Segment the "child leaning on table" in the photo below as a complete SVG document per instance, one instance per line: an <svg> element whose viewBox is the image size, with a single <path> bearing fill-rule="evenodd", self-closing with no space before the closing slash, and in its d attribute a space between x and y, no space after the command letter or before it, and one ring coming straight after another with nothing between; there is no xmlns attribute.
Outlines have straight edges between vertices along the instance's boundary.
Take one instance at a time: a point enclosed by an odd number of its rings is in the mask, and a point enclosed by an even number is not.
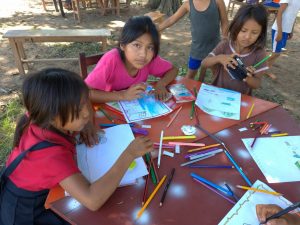
<svg viewBox="0 0 300 225"><path fill-rule="evenodd" d="M256 69L252 66L261 61L266 55L264 47L266 42L267 28L267 10L261 5L247 5L240 8L229 26L229 40L224 40L218 44L216 48L203 60L202 65L205 68L212 68L213 80L212 84L216 86L233 90L246 94L251 94L251 90L259 87L261 83L261 77L268 68L267 64L265 62L261 64ZM227 66L234 68L238 65L236 60L234 58L235 54L239 56L247 68L247 77L242 81L231 78L228 72ZM202 72L200 77L202 80L204 75Z"/></svg>
<svg viewBox="0 0 300 225"><path fill-rule="evenodd" d="M155 26L150 17L144 16L136 16L129 19L126 23L121 33L119 41L119 46L107 52L99 61L94 69L85 80L90 89L90 99L94 102L98 102L98 103L123 100L132 100L138 98L142 92L144 92L146 87L145 83L149 74L162 78L156 83L154 92L157 98L163 100L167 98L168 94L166 87L168 84L174 80L177 74L177 69L169 62L163 59L158 55L160 42L159 34Z"/></svg>
<svg viewBox="0 0 300 225"><path fill-rule="evenodd" d="M74 159L75 153L75 141L74 136L83 129L90 119L88 89L80 76L72 72L61 69L50 68L30 75L25 79L22 87L23 101L28 113L24 115L17 125L14 142L14 147L7 161L6 167L20 154L34 145L43 141L47 141L57 145L44 148L37 151L27 153L25 157L8 178L0 197L0 225L19 225L24 224L28 225L65 224L65 222L50 211L43 207L49 190L58 184L79 202L91 210L97 210L103 205L116 189L130 164L135 158L143 155L152 149L152 143L148 138L139 137L132 141L113 166L105 175L93 183L89 183L80 172Z"/></svg>
<svg viewBox="0 0 300 225"><path fill-rule="evenodd" d="M220 40L220 22L221 24L222 36L227 37L228 22L225 5L223 0L188 0L184 1L180 8L174 14L159 25L159 31L162 31L176 23L180 19L186 14L189 13L189 15L191 26L191 31L192 41L191 45L189 58L188 63L188 68L187 77L193 79L194 79L201 65L201 61L208 55L208 53L214 49Z"/></svg>

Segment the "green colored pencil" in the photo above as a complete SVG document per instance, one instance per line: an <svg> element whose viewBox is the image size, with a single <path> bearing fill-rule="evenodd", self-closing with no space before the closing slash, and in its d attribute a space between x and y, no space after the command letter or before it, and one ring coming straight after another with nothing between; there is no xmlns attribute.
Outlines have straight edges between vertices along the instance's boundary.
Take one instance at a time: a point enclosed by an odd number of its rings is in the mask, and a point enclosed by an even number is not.
<svg viewBox="0 0 300 225"><path fill-rule="evenodd" d="M96 108L101 111L107 119L114 123L114 121L112 117L103 109L100 107Z"/></svg>
<svg viewBox="0 0 300 225"><path fill-rule="evenodd" d="M259 62L254 65L253 67L256 68L259 66L271 57L272 53L268 55Z"/></svg>
<svg viewBox="0 0 300 225"><path fill-rule="evenodd" d="M190 119L192 120L194 116L195 108L195 99L192 103L192 107L190 113ZM195 86L194 89L193 87L195 97L197 97L197 91Z"/></svg>

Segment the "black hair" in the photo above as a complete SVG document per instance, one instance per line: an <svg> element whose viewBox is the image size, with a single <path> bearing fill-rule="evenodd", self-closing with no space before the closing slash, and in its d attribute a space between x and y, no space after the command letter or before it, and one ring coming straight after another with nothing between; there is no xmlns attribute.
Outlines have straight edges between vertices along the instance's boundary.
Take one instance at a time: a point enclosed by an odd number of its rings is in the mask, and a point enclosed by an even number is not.
<svg viewBox="0 0 300 225"><path fill-rule="evenodd" d="M154 58L158 55L159 51L160 41L159 33L155 25L149 16L133 16L127 21L122 30L119 40L118 49L121 57L124 62L125 60L125 55L123 51L120 49L121 45L126 45L134 41L141 36L146 33L150 34L151 37L153 42L154 48Z"/></svg>
<svg viewBox="0 0 300 225"><path fill-rule="evenodd" d="M83 100L88 100L88 88L80 76L73 72L67 70L56 68L50 68L28 75L25 79L22 87L23 103L29 115L24 115L19 121L16 128L14 140L14 146L18 146L22 134L25 128L32 122L42 128L47 128L51 127L51 122L58 116L63 126L69 121L79 117L80 107Z"/></svg>
<svg viewBox="0 0 300 225"><path fill-rule="evenodd" d="M234 18L229 26L229 37L232 41L236 41L238 35L246 21L250 19L252 19L256 21L261 27L261 32L258 38L255 43L254 43L250 46L249 47L251 50L255 48L264 48L264 47L266 43L267 33L268 15L267 11L264 6L260 4L255 4L257 5L246 5L241 7L236 14Z"/></svg>

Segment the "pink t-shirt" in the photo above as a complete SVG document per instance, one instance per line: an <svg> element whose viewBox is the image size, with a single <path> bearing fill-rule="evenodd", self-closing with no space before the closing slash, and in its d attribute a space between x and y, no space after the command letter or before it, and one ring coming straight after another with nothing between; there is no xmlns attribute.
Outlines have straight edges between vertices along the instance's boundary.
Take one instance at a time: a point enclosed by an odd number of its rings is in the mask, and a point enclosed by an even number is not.
<svg viewBox="0 0 300 225"><path fill-rule="evenodd" d="M85 80L86 84L91 88L100 90L105 91L117 91L129 88L132 85L147 81L148 75L152 75L158 77L163 77L164 74L172 68L172 64L168 61L163 59L159 56L155 58L148 64L146 66L139 70L135 77L130 76L127 71L118 51L116 48L114 48L106 53L99 61L96 66L91 72Z"/></svg>

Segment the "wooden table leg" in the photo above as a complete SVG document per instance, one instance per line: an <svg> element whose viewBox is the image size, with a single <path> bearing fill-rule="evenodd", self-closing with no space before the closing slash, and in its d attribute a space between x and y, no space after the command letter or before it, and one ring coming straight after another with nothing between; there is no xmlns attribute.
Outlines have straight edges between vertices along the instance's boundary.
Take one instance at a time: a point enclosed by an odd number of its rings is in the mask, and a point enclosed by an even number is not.
<svg viewBox="0 0 300 225"><path fill-rule="evenodd" d="M54 8L55 6L55 11L58 12L59 10L58 11L57 1L55 0L53 0Z"/></svg>
<svg viewBox="0 0 300 225"><path fill-rule="evenodd" d="M22 61L21 62L21 57L18 49L18 45L14 39L10 38L9 37L9 41L14 55L15 62L20 74L24 75L25 73Z"/></svg>
<svg viewBox="0 0 300 225"><path fill-rule="evenodd" d="M62 0L58 0L59 6L61 13L62 17L65 17L64 8L63 7Z"/></svg>
<svg viewBox="0 0 300 225"><path fill-rule="evenodd" d="M107 47L107 39L105 36L104 39L103 37L101 41L102 43L102 51L105 51Z"/></svg>
<svg viewBox="0 0 300 225"><path fill-rule="evenodd" d="M20 58L21 56L21 61L24 68L28 70L29 69L28 64L29 63L25 63L24 64L23 59L26 59L26 55L24 49L23 42L16 42L18 51L19 53Z"/></svg>

